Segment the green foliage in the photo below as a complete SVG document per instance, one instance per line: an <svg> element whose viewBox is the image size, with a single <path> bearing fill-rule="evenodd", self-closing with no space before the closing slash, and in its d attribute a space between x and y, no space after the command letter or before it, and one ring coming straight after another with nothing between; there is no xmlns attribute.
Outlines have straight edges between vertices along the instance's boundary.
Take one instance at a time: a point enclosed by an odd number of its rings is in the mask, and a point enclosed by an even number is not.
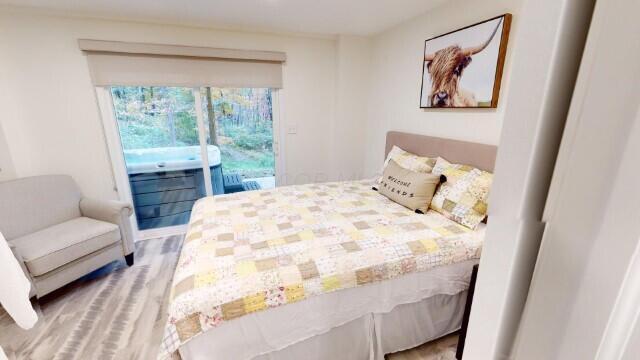
<svg viewBox="0 0 640 360"><path fill-rule="evenodd" d="M213 105L215 119L207 119L217 122L216 132L222 157L223 171L228 172L238 172L246 177L273 176L274 170L272 102L271 89L253 89L249 88L231 89L211 88L211 101ZM188 88L166 87L112 87L114 108L121 136L122 145L125 150L199 145L199 141L193 92ZM203 114L207 114L206 107L208 103L206 88L202 88L200 93L202 98Z"/></svg>
<svg viewBox="0 0 640 360"><path fill-rule="evenodd" d="M187 88L153 87L113 87L112 91L114 108L120 131L122 144L125 150L134 149L179 146L192 146L198 144L198 138L193 92Z"/></svg>
<svg viewBox="0 0 640 360"><path fill-rule="evenodd" d="M253 151L241 149L233 145L221 145L222 165L224 173L239 173L246 178L250 178L270 176L274 176L275 160L273 152L267 152Z"/></svg>
<svg viewBox="0 0 640 360"><path fill-rule="evenodd" d="M229 125L223 128L224 135L234 140L232 141L237 147L249 150L266 150L271 151L273 144L273 136L271 127L262 126L257 126L253 131L245 127Z"/></svg>
<svg viewBox="0 0 640 360"><path fill-rule="evenodd" d="M197 124L194 120L196 120L186 113L178 113L176 121L176 134L178 139L182 142L186 144L192 144L197 145L199 142Z"/></svg>

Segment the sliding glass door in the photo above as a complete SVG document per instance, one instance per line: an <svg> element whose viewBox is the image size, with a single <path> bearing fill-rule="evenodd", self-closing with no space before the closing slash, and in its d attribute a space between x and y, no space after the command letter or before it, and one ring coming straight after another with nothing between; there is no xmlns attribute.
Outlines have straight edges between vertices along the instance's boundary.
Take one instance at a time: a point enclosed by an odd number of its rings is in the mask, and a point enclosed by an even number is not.
<svg viewBox="0 0 640 360"><path fill-rule="evenodd" d="M195 103L192 89L173 87L111 87L111 93L119 134L139 230L187 224L194 201L207 195L206 190L201 149L199 139ZM219 151L213 146L207 154L210 158L210 164L219 166Z"/></svg>
<svg viewBox="0 0 640 360"><path fill-rule="evenodd" d="M117 138L109 141L111 149L115 143L120 148L111 150L112 158L119 152L120 168L114 171L119 188L126 186L126 196L135 206L135 224L139 231L180 226L188 222L194 202L205 196L275 187L275 176L273 91L269 89L244 88L240 89L127 86L114 86L103 90L113 108L105 113L113 118ZM104 126L108 134L109 126ZM119 166L114 160L114 168Z"/></svg>
<svg viewBox="0 0 640 360"><path fill-rule="evenodd" d="M275 187L275 166L273 112L273 90L268 88L208 88L202 88L200 92L207 131L207 144L216 146L220 152L226 192L230 191L230 183L235 181L238 185L235 189L240 190L240 184L244 189L271 188Z"/></svg>

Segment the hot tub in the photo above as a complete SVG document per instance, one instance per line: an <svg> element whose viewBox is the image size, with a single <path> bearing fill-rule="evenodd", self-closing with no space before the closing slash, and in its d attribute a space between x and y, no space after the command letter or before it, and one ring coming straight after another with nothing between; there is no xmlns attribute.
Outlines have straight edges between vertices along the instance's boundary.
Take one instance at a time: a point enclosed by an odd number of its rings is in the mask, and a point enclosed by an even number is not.
<svg viewBox="0 0 640 360"><path fill-rule="evenodd" d="M140 230L185 224L188 222L193 204L198 199L206 196L201 154L199 145L198 146L173 147L127 150L123 151L128 172L138 226ZM224 193L223 186L220 152L217 146L208 145L208 158L214 195Z"/></svg>
<svg viewBox="0 0 640 360"><path fill-rule="evenodd" d="M136 174L163 171L175 171L201 168L202 164L200 146L188 146L186 147L173 147L144 149L124 150L124 156L129 174ZM221 162L220 157L220 152L217 146L212 145L208 145L208 160L210 167L219 166Z"/></svg>

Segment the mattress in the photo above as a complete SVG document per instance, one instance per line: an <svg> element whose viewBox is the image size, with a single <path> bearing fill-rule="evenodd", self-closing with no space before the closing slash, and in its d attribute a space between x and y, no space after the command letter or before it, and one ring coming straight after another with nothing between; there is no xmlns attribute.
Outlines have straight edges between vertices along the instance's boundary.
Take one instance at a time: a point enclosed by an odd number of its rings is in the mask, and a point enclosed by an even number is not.
<svg viewBox="0 0 640 360"><path fill-rule="evenodd" d="M284 305L295 309L298 302L309 304L330 299L333 292L357 292L361 289L371 289L380 283L392 284L391 279L418 277L420 273L479 258L485 229L472 231L434 212L416 214L372 190L372 180L360 181L290 186L267 190L239 193L202 199L195 204L182 251L173 281L169 305L169 316L159 358L169 358L183 345L202 334L253 314L259 315ZM324 326L340 325L325 308L313 316L329 321ZM465 289L464 282L455 290L455 276L438 290L459 292ZM404 289L408 296L425 296L418 287ZM375 304L388 303L384 296L393 296L394 291L385 291Z"/></svg>

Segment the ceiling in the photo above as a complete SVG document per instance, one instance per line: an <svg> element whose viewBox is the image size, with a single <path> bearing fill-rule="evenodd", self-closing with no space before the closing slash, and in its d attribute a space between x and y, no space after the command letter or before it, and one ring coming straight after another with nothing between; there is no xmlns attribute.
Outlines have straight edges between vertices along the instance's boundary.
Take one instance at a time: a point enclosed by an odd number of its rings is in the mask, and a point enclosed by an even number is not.
<svg viewBox="0 0 640 360"><path fill-rule="evenodd" d="M35 8L75 15L140 21L157 22L205 27L301 33L369 35L379 32L427 11L446 0L0 0L0 4Z"/></svg>

